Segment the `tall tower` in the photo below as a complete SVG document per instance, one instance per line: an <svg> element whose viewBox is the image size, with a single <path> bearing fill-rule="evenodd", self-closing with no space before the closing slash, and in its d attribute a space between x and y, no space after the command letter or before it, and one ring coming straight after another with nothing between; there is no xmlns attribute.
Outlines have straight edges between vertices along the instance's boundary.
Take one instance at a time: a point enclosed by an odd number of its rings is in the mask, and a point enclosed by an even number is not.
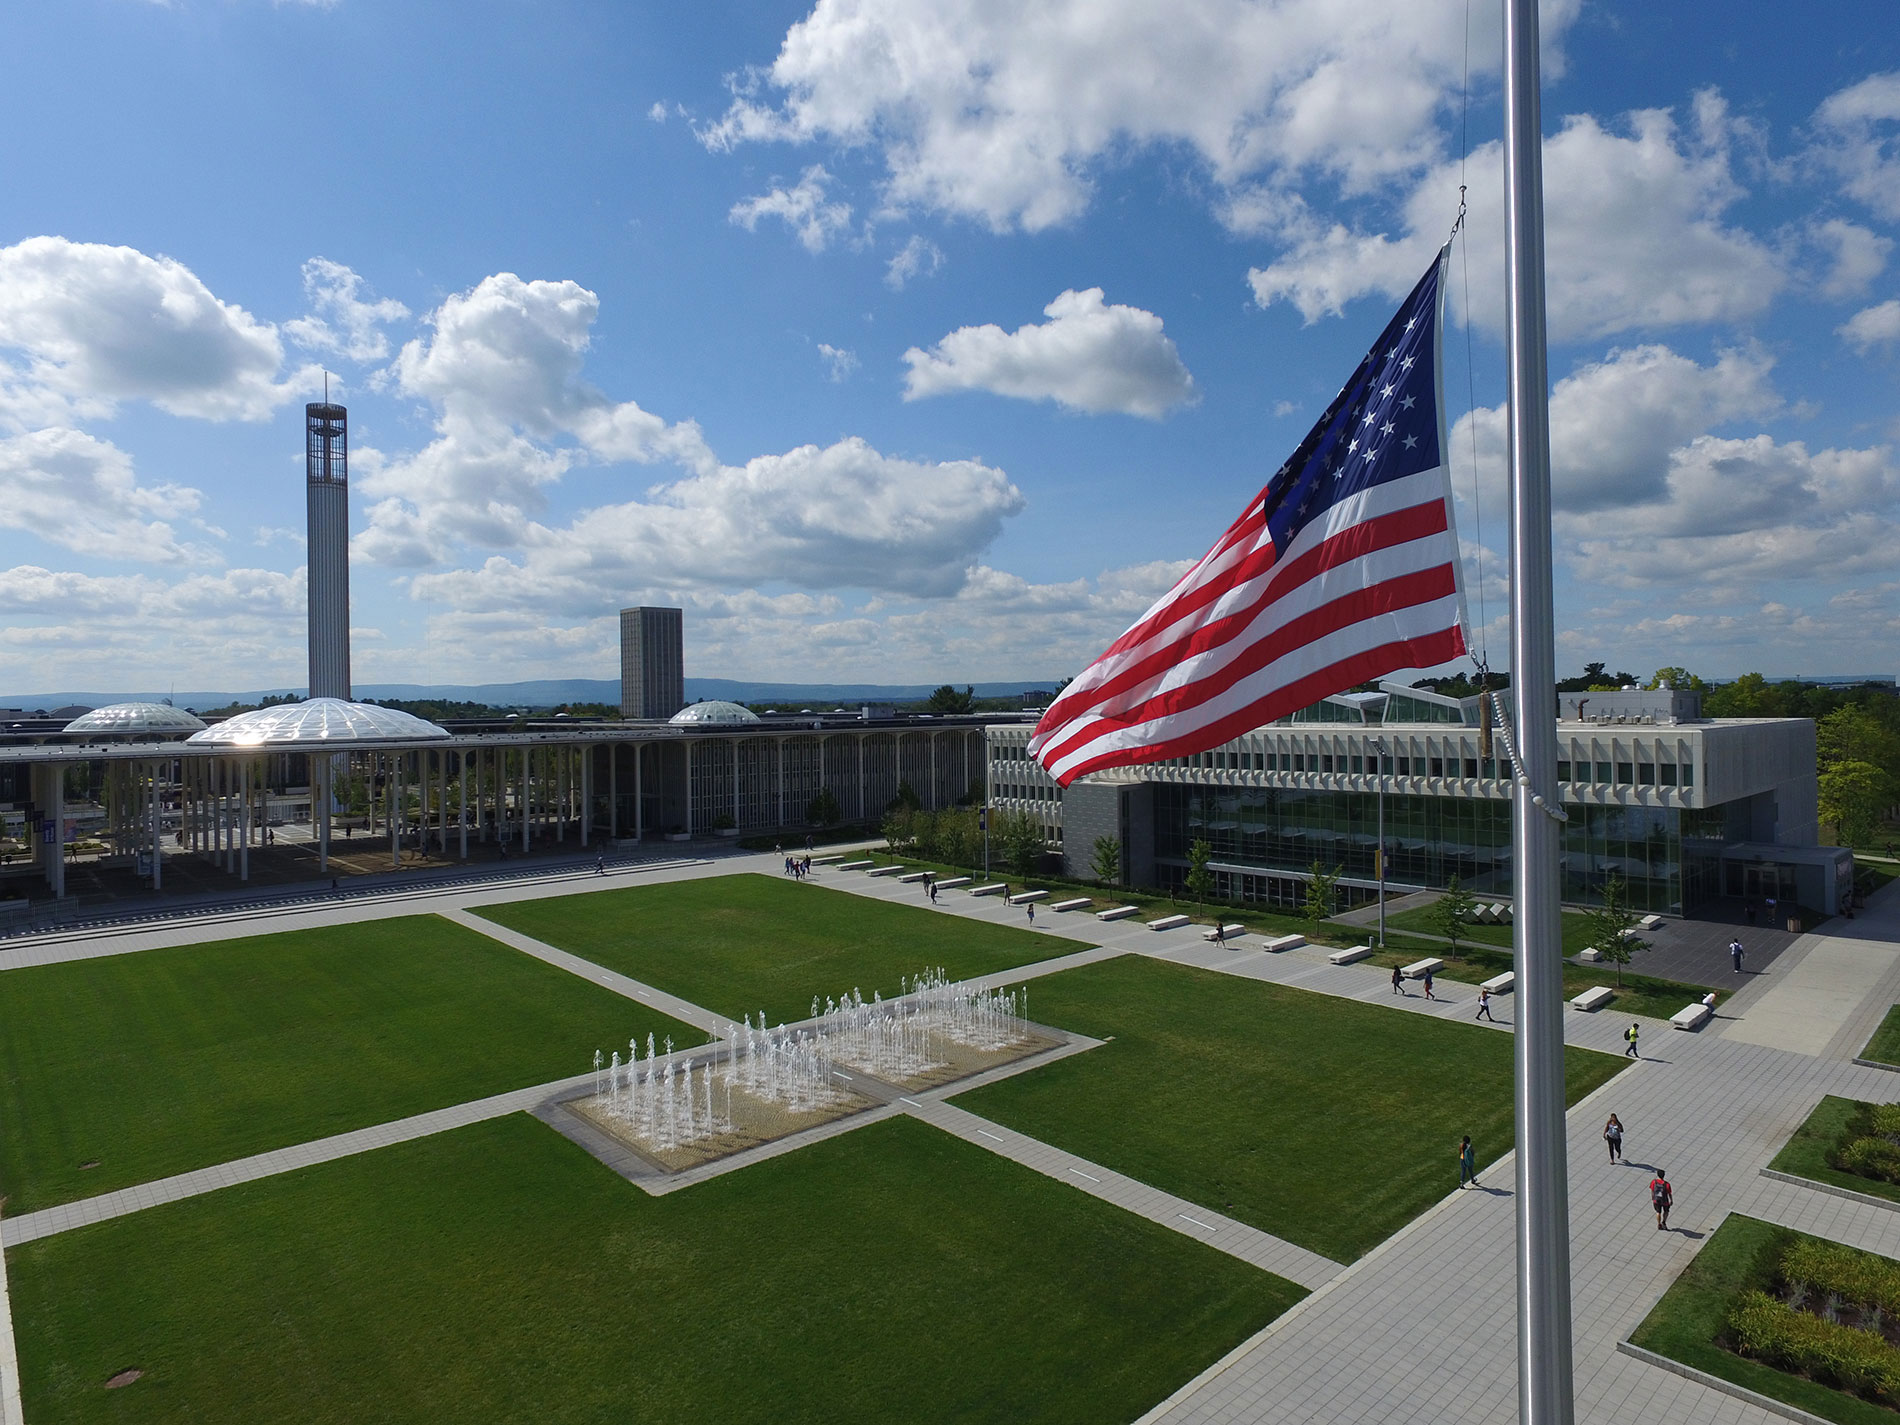
<svg viewBox="0 0 1900 1425"><path fill-rule="evenodd" d="M309 696L351 699L349 619L347 441L347 412L344 406L327 402L306 404L308 677Z"/></svg>
<svg viewBox="0 0 1900 1425"><path fill-rule="evenodd" d="M639 719L667 719L684 707L683 672L683 609L641 606L621 610L621 716Z"/></svg>

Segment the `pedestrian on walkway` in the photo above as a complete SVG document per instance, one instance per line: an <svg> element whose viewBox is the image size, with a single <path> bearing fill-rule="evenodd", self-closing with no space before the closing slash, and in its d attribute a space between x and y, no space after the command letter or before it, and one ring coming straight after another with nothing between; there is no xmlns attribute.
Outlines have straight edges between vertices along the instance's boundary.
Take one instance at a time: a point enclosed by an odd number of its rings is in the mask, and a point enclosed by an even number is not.
<svg viewBox="0 0 1900 1425"><path fill-rule="evenodd" d="M1739 938L1733 938L1729 944L1728 949L1731 956L1734 973L1741 974L1744 954L1744 948Z"/></svg>
<svg viewBox="0 0 1900 1425"><path fill-rule="evenodd" d="M1434 972L1428 967L1423 974L1424 999L1435 1000L1435 995L1433 990L1434 982Z"/></svg>
<svg viewBox="0 0 1900 1425"><path fill-rule="evenodd" d="M1458 1152L1459 1162L1459 1186L1462 1190L1466 1185L1479 1186L1475 1169L1475 1153L1469 1134L1463 1136Z"/></svg>
<svg viewBox="0 0 1900 1425"><path fill-rule="evenodd" d="M1403 997L1408 995L1402 984L1403 978L1400 967L1396 965L1392 968L1391 979L1391 984L1394 993Z"/></svg>
<svg viewBox="0 0 1900 1425"><path fill-rule="evenodd" d="M604 876L605 872L604 854L597 856L596 874Z"/></svg>
<svg viewBox="0 0 1900 1425"><path fill-rule="evenodd" d="M1611 1113L1602 1132L1608 1148L1609 1161L1613 1164L1620 1160L1622 1152L1623 1128L1617 1115Z"/></svg>
<svg viewBox="0 0 1900 1425"><path fill-rule="evenodd" d="M1658 1167L1655 1178L1648 1184L1652 1205L1656 1213L1658 1230L1667 1230L1669 1213L1673 1204L1673 1190L1666 1177L1666 1171Z"/></svg>
<svg viewBox="0 0 1900 1425"><path fill-rule="evenodd" d="M1641 1058L1638 1049L1639 1025L1633 1021L1631 1025L1623 1034L1627 1045L1625 1057Z"/></svg>
<svg viewBox="0 0 1900 1425"><path fill-rule="evenodd" d="M1035 921L1035 905L1032 903L1027 906L1028 923L1033 925Z"/></svg>
<svg viewBox="0 0 1900 1425"><path fill-rule="evenodd" d="M1491 990L1487 987L1481 986L1478 1004L1478 1010L1475 1018L1492 1022L1496 1022L1491 1013L1490 1006Z"/></svg>

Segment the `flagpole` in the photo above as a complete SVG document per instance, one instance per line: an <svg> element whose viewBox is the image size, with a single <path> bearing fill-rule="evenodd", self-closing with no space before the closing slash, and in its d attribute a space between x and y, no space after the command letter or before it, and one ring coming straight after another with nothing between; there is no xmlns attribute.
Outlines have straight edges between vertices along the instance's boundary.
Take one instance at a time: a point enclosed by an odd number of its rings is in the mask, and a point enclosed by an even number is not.
<svg viewBox="0 0 1900 1425"><path fill-rule="evenodd" d="M1562 1005L1562 954L1559 891L1560 824L1547 809L1560 806L1556 781L1554 613L1552 574L1539 52L1537 0L1504 0L1507 325L1509 397L1512 730L1521 764L1512 804L1516 986L1515 1043L1519 1410L1520 1425L1571 1425L1574 1415Z"/></svg>

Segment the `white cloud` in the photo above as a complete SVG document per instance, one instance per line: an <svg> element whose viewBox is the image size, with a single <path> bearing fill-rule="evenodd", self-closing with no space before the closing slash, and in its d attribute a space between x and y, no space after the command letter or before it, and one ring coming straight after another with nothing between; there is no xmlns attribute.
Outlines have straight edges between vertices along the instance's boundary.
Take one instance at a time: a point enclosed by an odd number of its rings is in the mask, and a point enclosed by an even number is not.
<svg viewBox="0 0 1900 1425"><path fill-rule="evenodd" d="M1787 282L1780 258L1754 236L1723 223L1723 213L1745 194L1732 173L1731 154L1741 133L1718 96L1698 94L1686 133L1666 109L1628 114L1625 132L1612 132L1590 116L1572 116L1545 144L1547 299L1551 338L1559 341L1738 319L1763 309ZM1403 205L1405 231L1397 237L1321 223L1299 208L1284 215L1280 227L1293 243L1286 255L1248 275L1260 305L1287 299L1310 321L1340 312L1347 301L1375 292L1396 298L1409 291L1450 229L1459 170L1454 160L1422 176ZM1474 321L1495 332L1503 324L1502 147L1494 142L1474 150L1469 161L1467 232L1475 294Z"/></svg>
<svg viewBox="0 0 1900 1425"><path fill-rule="evenodd" d="M1193 381L1157 315L1136 307L1105 303L1101 288L1065 291L1045 307L1046 324L1026 324L1010 334L994 324L961 328L946 335L928 352L915 347L905 352L907 400L974 389L1030 400L1052 400L1069 409L1092 413L1118 412L1154 418L1196 398Z"/></svg>
<svg viewBox="0 0 1900 1425"><path fill-rule="evenodd" d="M172 485L142 486L136 478L131 457L116 446L77 430L51 428L0 439L0 527L27 531L48 542L92 556L149 563L195 561L208 557L203 549L180 544L169 520L191 515L202 501L198 490Z"/></svg>
<svg viewBox="0 0 1900 1425"><path fill-rule="evenodd" d="M747 141L819 142L876 148L886 168L882 199L889 209L925 208L1032 231L1075 219L1090 202L1095 173L1134 145L1178 148L1194 155L1222 192L1259 179L1278 185L1318 172L1358 192L1431 164L1442 151L1436 120L1459 90L1467 51L1462 0L1286 0L1270 6L1247 0L1028 0L1012 6L960 0L920 6L907 0L822 0L789 31L773 64L742 79L727 114L699 134L708 147L728 148ZM1580 0L1551 0L1542 7L1549 70L1559 69L1561 38L1580 9ZM1480 76L1493 68L1500 46L1495 18L1479 6L1469 41Z"/></svg>
<svg viewBox="0 0 1900 1425"><path fill-rule="evenodd" d="M1900 342L1900 300L1889 300L1860 311L1837 329L1837 333L1864 354L1878 345Z"/></svg>
<svg viewBox="0 0 1900 1425"><path fill-rule="evenodd" d="M789 188L779 187L735 204L729 212L729 220L754 232L761 217L777 218L791 228L807 251L815 254L823 251L833 239L849 230L852 208L848 203L830 201L825 191L831 177L822 166L814 165L804 170L797 184Z"/></svg>
<svg viewBox="0 0 1900 1425"><path fill-rule="evenodd" d="M936 598L956 591L974 557L998 537L1004 520L1023 509L1023 496L1002 472L974 461L916 462L883 455L858 438L754 458L742 466L719 466L653 489L647 499L589 509L562 530L535 526L526 532L519 562L494 556L478 567L414 577L415 596L468 610L537 609L571 614L609 604L621 591L657 583L715 589L782 583L818 590L854 588Z"/></svg>
<svg viewBox="0 0 1900 1425"><path fill-rule="evenodd" d="M1814 115L1818 142L1810 158L1830 168L1842 181L1846 192L1886 218L1900 220L1900 71L1875 74L1828 97Z"/></svg>
<svg viewBox="0 0 1900 1425"><path fill-rule="evenodd" d="M1586 363L1553 385L1549 403L1554 506L1560 511L1590 514L1653 500L1664 490L1673 451L1714 426L1744 418L1771 415L1782 405L1769 380L1772 363L1758 352L1724 350L1712 365L1702 366L1662 345L1650 345L1611 351L1603 360ZM1467 458L1475 433L1479 475L1493 508L1501 511L1505 469L1507 407L1502 405L1466 413L1454 426L1448 449L1455 463Z"/></svg>
<svg viewBox="0 0 1900 1425"><path fill-rule="evenodd" d="M663 101L655 101L649 109L647 115L650 121L661 124L665 123L669 116L669 112L666 105Z"/></svg>
<svg viewBox="0 0 1900 1425"><path fill-rule="evenodd" d="M844 382L859 366L859 359L852 350L835 347L825 343L819 343L817 349L826 368L827 379L835 383Z"/></svg>
<svg viewBox="0 0 1900 1425"><path fill-rule="evenodd" d="M1835 300L1860 296L1884 269L1894 242L1860 225L1836 218L1817 224L1810 231L1811 240L1828 253L1830 268L1819 280L1820 295Z"/></svg>
<svg viewBox="0 0 1900 1425"><path fill-rule="evenodd" d="M695 425L668 423L631 402L614 402L579 377L599 304L594 293L571 281L527 281L503 272L448 300L429 318L434 334L407 342L390 370L397 391L429 401L436 411L436 438L420 452L394 459L366 446L353 453L358 485L371 499L368 528L353 543L358 554L373 562L417 568L449 559L457 545L516 548L546 501L545 489L578 463L678 461L697 467L712 460Z"/></svg>
<svg viewBox="0 0 1900 1425"><path fill-rule="evenodd" d="M912 234L901 249L889 261L884 281L893 290L902 290L912 278L921 275L933 275L943 266L944 254L936 245L920 235Z"/></svg>
<svg viewBox="0 0 1900 1425"><path fill-rule="evenodd" d="M263 420L308 385L309 372L276 381L284 349L276 328L217 298L183 263L133 250L43 235L0 250L0 347L23 353L25 367L0 370L0 407L17 403L23 386L42 419L62 401L79 416L104 416L125 400L145 400L173 414L212 420Z"/></svg>
<svg viewBox="0 0 1900 1425"><path fill-rule="evenodd" d="M314 257L303 263L302 274L305 292L314 314L285 323L284 332L303 347L361 362L382 360L389 355L389 342L381 326L410 317L408 308L392 298L372 300L366 296L362 277L349 267L322 257Z"/></svg>

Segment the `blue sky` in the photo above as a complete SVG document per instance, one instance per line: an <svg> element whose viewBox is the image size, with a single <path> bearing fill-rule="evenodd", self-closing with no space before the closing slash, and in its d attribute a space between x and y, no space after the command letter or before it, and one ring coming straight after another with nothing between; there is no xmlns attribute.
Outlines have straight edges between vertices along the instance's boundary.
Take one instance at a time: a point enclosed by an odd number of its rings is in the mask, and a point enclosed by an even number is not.
<svg viewBox="0 0 1900 1425"><path fill-rule="evenodd" d="M1204 549L1294 446L1427 261L1455 215L1467 56L1470 223L1470 411L1465 327L1446 331L1447 406L1472 609L1497 656L1503 608L1496 7L1455 0L1213 0L624 7L618 4L74 0L14 15L0 167L0 685L14 689L299 684L303 670L300 414L327 367L352 412L355 674L364 683L612 675L615 609L630 601L684 603L691 674L790 680L1040 679L1077 671ZM1706 673L1888 670L1900 663L1899 372L1900 42L1880 9L1563 0L1545 6L1560 666L1685 664Z"/></svg>

